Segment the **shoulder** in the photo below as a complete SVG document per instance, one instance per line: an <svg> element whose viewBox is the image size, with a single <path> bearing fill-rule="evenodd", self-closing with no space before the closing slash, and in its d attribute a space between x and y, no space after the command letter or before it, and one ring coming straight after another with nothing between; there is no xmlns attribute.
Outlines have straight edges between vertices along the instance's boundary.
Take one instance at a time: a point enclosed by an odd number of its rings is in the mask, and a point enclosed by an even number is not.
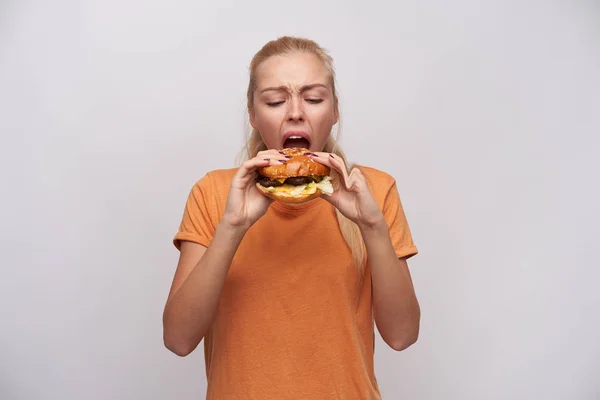
<svg viewBox="0 0 600 400"><path fill-rule="evenodd" d="M238 168L230 168L228 169L217 169L206 172L203 176L196 180L193 189L210 190L217 190L228 189L231 182Z"/></svg>
<svg viewBox="0 0 600 400"><path fill-rule="evenodd" d="M232 179L239 168L231 168L227 169L217 169L208 171L195 182L191 190L191 194L196 197L202 197L205 203L216 206L220 209L219 204L225 202L227 197Z"/></svg>
<svg viewBox="0 0 600 400"><path fill-rule="evenodd" d="M197 179L190 190L186 206L186 212L191 215L203 215L208 217L215 227L224 211L231 182L238 168L231 168L229 169L217 169L208 171L204 175Z"/></svg>

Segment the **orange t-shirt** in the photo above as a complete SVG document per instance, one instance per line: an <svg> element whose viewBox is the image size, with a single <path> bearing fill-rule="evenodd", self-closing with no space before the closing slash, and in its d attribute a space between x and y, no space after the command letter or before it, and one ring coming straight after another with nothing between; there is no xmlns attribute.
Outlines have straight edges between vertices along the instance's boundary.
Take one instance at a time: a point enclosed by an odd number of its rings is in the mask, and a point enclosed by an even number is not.
<svg viewBox="0 0 600 400"><path fill-rule="evenodd" d="M275 201L265 214L247 232L236 252L224 285L214 323L204 339L204 348L207 378L207 399L245 400L330 399L381 399L374 371L374 327L370 267L366 265L363 278L352 261L351 253L339 229L334 208L325 200L317 199L294 208ZM183 240L192 241L208 247L224 210L230 183L237 169L211 171L195 184L189 195L180 227L174 239L175 247ZM390 175L375 169L362 166L362 171L389 225L392 242L398 257L411 257L417 253L394 180Z"/></svg>

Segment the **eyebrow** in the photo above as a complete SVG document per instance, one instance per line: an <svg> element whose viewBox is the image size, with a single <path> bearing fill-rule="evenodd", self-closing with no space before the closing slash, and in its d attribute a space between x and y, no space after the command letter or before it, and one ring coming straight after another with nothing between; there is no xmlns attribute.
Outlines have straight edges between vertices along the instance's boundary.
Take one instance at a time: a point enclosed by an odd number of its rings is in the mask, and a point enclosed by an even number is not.
<svg viewBox="0 0 600 400"><path fill-rule="evenodd" d="M301 87L300 92L304 92L312 89L318 87L322 87L327 89L328 87L327 85L319 83L315 83L315 84L306 85ZM268 87L260 91L263 93L269 91L288 91L288 87L284 85L276 87Z"/></svg>

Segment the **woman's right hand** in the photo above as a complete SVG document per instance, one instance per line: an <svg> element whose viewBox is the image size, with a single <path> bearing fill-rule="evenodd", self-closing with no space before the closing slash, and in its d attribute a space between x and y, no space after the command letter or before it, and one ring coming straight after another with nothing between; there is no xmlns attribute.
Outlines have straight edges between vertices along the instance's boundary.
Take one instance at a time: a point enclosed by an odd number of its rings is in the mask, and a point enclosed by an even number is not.
<svg viewBox="0 0 600 400"><path fill-rule="evenodd" d="M277 150L268 150L259 152L253 159L245 161L238 170L234 176L230 187L223 219L230 226L246 230L252 226L257 220L265 214L269 206L273 200L262 194L258 190L255 185L256 169L270 165L278 165L285 161L285 156L281 155Z"/></svg>

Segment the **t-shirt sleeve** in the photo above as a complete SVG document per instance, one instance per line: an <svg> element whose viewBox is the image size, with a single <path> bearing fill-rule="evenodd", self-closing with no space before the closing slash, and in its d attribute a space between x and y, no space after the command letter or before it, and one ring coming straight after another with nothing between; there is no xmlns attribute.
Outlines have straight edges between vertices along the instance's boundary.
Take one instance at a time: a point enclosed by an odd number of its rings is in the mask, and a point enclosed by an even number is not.
<svg viewBox="0 0 600 400"><path fill-rule="evenodd" d="M414 243L410 228L402 204L395 180L387 193L383 205L383 214L389 226L392 243L398 257L407 259L417 254L418 250Z"/></svg>
<svg viewBox="0 0 600 400"><path fill-rule="evenodd" d="M185 206L182 219L178 230L172 242L179 251L182 241L189 241L197 243L203 246L208 247L214 235L216 227L214 212L214 195L211 183L210 176L207 174L194 185L189 193Z"/></svg>

